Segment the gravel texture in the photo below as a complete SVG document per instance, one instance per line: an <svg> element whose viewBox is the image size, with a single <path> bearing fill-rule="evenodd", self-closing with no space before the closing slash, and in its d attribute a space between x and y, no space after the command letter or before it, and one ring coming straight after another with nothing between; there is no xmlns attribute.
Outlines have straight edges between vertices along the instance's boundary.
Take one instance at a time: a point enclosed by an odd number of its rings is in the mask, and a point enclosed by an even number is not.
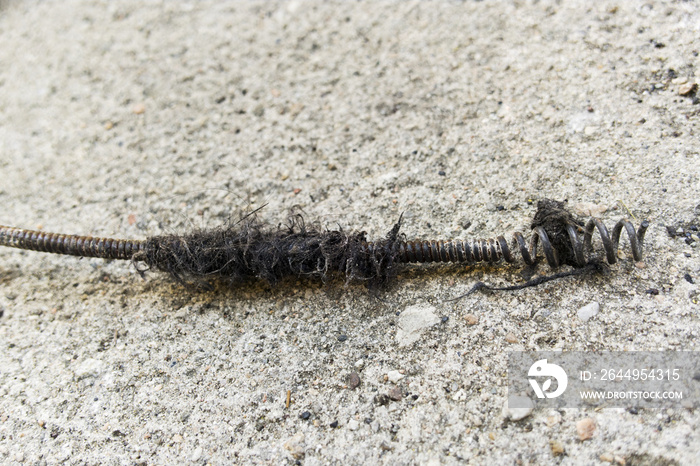
<svg viewBox="0 0 700 466"><path fill-rule="evenodd" d="M539 198L567 199L576 212L601 216L610 227L621 217L650 220L643 264L628 255L605 276L569 278L513 293L477 294L449 302L481 280L500 285L522 282L521 266L406 267L390 289L373 294L360 285L290 281L274 288L261 284L207 289L184 287L152 272L143 281L130 264L0 249L0 462L36 464L295 464L597 464L697 464L700 453L700 415L693 409L631 410L609 408L511 413L505 406L507 353L516 350L698 350L700 187L698 73L700 65L700 10L697 2L555 1L469 2L152 2L118 1L20 2L0 0L0 224L60 232L138 238L224 224L263 204L260 216L277 225L296 207L320 225L365 230L370 238L384 237L403 212L403 232L410 238L485 237L527 229ZM600 306L583 321L577 313L592 302Z"/></svg>

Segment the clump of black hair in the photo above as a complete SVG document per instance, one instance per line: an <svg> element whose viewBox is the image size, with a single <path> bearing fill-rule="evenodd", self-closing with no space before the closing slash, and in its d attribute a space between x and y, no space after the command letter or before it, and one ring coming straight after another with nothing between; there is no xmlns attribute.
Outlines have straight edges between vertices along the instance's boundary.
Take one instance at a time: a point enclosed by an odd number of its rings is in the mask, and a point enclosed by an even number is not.
<svg viewBox="0 0 700 466"><path fill-rule="evenodd" d="M400 226L400 219L383 240L368 243L365 232L347 233L341 230L326 230L306 224L300 214L291 215L287 224L275 228L267 226L258 220L255 215L249 215L233 226L218 229L201 231L182 236L169 235L148 238L143 249L134 259L145 262L151 268L166 272L181 282L218 279L230 282L239 282L260 279L274 285L287 277L303 277L327 281L338 276L344 276L347 281L358 281L366 283L370 288L382 288L394 277Z"/></svg>
<svg viewBox="0 0 700 466"><path fill-rule="evenodd" d="M544 228L554 249L557 253L560 263L575 266L580 266L576 261L575 255L571 240L567 231L567 226L571 225L578 228L584 226L584 222L579 219L566 209L566 202L559 201L548 199L544 199L537 202L537 210L533 218L531 228L533 229L539 226Z"/></svg>

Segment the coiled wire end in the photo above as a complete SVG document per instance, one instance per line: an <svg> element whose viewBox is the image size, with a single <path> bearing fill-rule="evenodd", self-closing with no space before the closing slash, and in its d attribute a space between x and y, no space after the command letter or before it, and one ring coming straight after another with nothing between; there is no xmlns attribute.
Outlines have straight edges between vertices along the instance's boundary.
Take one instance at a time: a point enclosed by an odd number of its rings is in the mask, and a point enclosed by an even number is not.
<svg viewBox="0 0 700 466"><path fill-rule="evenodd" d="M512 247L503 236L488 239L464 240L450 240L402 241L397 244L398 252L396 263L416 263L449 262L471 264L481 262L493 263L503 260L509 263L517 262L513 252L517 249L526 265L535 265L538 247L540 244L547 262L553 269L563 265L560 256L562 252L553 246L550 236L543 226L536 226L533 230L533 234L528 244L521 232L514 233ZM599 218L591 218L583 228L570 222L564 227L568 237L570 250L564 251L570 258L566 262L576 267L582 267L589 263L593 250L592 243L594 232L597 231L601 239L605 253L605 260L610 264L616 263L620 239L623 229L629 238L630 248L635 261L641 261L643 241L649 222L644 220L636 231L632 223L626 219L618 221L611 233Z"/></svg>

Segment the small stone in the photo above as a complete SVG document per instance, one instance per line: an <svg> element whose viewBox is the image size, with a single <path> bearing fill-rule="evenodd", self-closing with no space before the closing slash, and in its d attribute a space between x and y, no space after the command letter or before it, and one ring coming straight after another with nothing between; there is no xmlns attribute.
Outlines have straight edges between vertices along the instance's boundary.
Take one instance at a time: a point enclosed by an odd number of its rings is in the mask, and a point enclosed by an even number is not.
<svg viewBox="0 0 700 466"><path fill-rule="evenodd" d="M518 342L519 341L517 337L514 333L510 332L508 332L505 336L505 340L509 343L513 344Z"/></svg>
<svg viewBox="0 0 700 466"><path fill-rule="evenodd" d="M388 395L384 394L379 394L375 396L375 400L374 400L377 405L382 406L387 405L390 401L390 399Z"/></svg>
<svg viewBox="0 0 700 466"><path fill-rule="evenodd" d="M604 453L599 456L600 461L604 462L611 463L614 461L614 456L612 453L608 452Z"/></svg>
<svg viewBox="0 0 700 466"><path fill-rule="evenodd" d="M265 111L265 107L261 104L259 104L252 110L253 115L259 118L263 116L264 116Z"/></svg>
<svg viewBox="0 0 700 466"><path fill-rule="evenodd" d="M511 396L509 400L506 400L502 409L502 415L504 419L512 421L518 421L530 416L534 409L534 403L528 396ZM508 405L513 404L521 407L513 408Z"/></svg>
<svg viewBox="0 0 700 466"><path fill-rule="evenodd" d="M404 375L402 374L397 370L392 370L394 371L389 371L387 374L387 380L395 384L399 381L404 378Z"/></svg>
<svg viewBox="0 0 700 466"><path fill-rule="evenodd" d="M580 202L572 205L572 210L576 213L588 217L599 217L610 209L605 205L588 202Z"/></svg>
<svg viewBox="0 0 700 466"><path fill-rule="evenodd" d="M139 104L134 105L132 109L132 112L135 114L142 114L144 113L146 109L145 104L141 103L137 103Z"/></svg>
<svg viewBox="0 0 700 466"><path fill-rule="evenodd" d="M545 423L546 427L552 427L560 422L562 418L560 413L554 413L546 418Z"/></svg>
<svg viewBox="0 0 700 466"><path fill-rule="evenodd" d="M577 314L580 320L584 322L588 321L592 317L598 314L600 307L599 303L594 301L583 307L578 310Z"/></svg>
<svg viewBox="0 0 700 466"><path fill-rule="evenodd" d="M179 434L175 434L172 439L173 442L176 443L182 443L183 439L183 437Z"/></svg>
<svg viewBox="0 0 700 466"><path fill-rule="evenodd" d="M576 423L576 430L580 440L583 441L591 439L596 429L595 421L591 418L584 418Z"/></svg>
<svg viewBox="0 0 700 466"><path fill-rule="evenodd" d="M337 420L334 421L329 424L330 427L335 429L336 428L337 428L339 424Z"/></svg>
<svg viewBox="0 0 700 466"><path fill-rule="evenodd" d="M76 368L75 373L75 377L79 380L90 377L97 377L102 372L104 368L104 364L102 361L91 358L89 358L84 361Z"/></svg>
<svg viewBox="0 0 700 466"><path fill-rule="evenodd" d="M309 411L305 411L300 414L300 418L304 420L308 420L311 416L311 414Z"/></svg>
<svg viewBox="0 0 700 466"><path fill-rule="evenodd" d="M678 92L680 96L690 96L696 92L698 87L697 83L686 83L680 86L679 87Z"/></svg>
<svg viewBox="0 0 700 466"><path fill-rule="evenodd" d="M351 389L355 389L360 386L361 380L358 373L356 372L352 372L348 377L348 387Z"/></svg>
<svg viewBox="0 0 700 466"><path fill-rule="evenodd" d="M586 126L584 129L584 134L587 136L591 136L597 133L598 129L596 126Z"/></svg>
<svg viewBox="0 0 700 466"><path fill-rule="evenodd" d="M560 456L564 454L564 448L561 442L560 442L556 440L550 442L550 446L552 453L554 457Z"/></svg>
<svg viewBox="0 0 700 466"><path fill-rule="evenodd" d="M396 339L400 347L407 346L417 341L425 329L440 322L439 317L435 314L436 308L432 306L420 305L414 305L403 310L400 315L398 322L398 329L396 335Z"/></svg>
<svg viewBox="0 0 700 466"><path fill-rule="evenodd" d="M360 424L358 421L353 419L353 420L348 421L347 426L348 429L352 431L354 431L358 429Z"/></svg>
<svg viewBox="0 0 700 466"><path fill-rule="evenodd" d="M479 321L477 316L473 314L470 313L465 315L464 318L467 324L468 325L472 326L477 324L478 322Z"/></svg>
<svg viewBox="0 0 700 466"><path fill-rule="evenodd" d="M401 391L398 387L394 387L394 388L390 390L387 394L387 395L390 400L396 401L400 401L403 397L403 395Z"/></svg>
<svg viewBox="0 0 700 466"><path fill-rule="evenodd" d="M305 449L305 438L304 434L300 432L291 437L284 445L284 448L288 450L292 456L294 458L298 460L305 456L304 447Z"/></svg>
<svg viewBox="0 0 700 466"><path fill-rule="evenodd" d="M201 458L203 451L201 447L197 447L194 451L191 457L191 461L193 462L197 462Z"/></svg>
<svg viewBox="0 0 700 466"><path fill-rule="evenodd" d="M364 366L364 362L365 363L363 359L359 359L354 365L356 369L360 369Z"/></svg>

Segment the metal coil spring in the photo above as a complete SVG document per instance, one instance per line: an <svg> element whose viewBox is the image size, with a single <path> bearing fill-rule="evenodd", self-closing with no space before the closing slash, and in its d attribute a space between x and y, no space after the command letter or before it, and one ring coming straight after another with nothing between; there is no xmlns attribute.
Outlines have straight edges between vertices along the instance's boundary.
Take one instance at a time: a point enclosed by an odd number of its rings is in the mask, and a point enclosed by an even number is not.
<svg viewBox="0 0 700 466"><path fill-rule="evenodd" d="M4 246L50 253L87 257L94 257L106 259L131 260L134 255L143 249L145 242L141 241L61 234L29 230L4 226L0 226L0 246Z"/></svg>
<svg viewBox="0 0 700 466"><path fill-rule="evenodd" d="M409 263L452 262L460 263L495 262L502 260L511 263L516 260L506 239L502 235L495 238L468 241L460 240L405 241L398 244L398 262ZM623 227L628 235L633 256L635 261L642 261L642 244L649 222L643 221L636 232L632 223L625 219L620 220L613 229L611 234L600 219L592 218L583 229L570 224L566 228L574 255L575 266L584 266L588 262L587 255L591 252L593 232L597 229L602 241L608 264L616 264L620 238ZM514 241L526 265L535 264L538 244L541 244L547 263L554 269L561 265L558 255L543 227L538 226L534 230L529 246L520 232L513 233Z"/></svg>

